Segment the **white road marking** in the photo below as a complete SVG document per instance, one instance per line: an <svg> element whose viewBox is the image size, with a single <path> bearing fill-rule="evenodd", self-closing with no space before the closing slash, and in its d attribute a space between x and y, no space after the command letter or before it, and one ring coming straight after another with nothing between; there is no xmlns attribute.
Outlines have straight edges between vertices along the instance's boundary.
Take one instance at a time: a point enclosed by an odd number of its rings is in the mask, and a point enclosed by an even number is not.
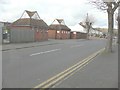
<svg viewBox="0 0 120 90"><path fill-rule="evenodd" d="M42 52L32 54L29 56L33 56L43 54L56 51L60 50L62 49L53 49L55 50L51 50Z"/></svg>
<svg viewBox="0 0 120 90"><path fill-rule="evenodd" d="M69 47L72 48L83 46L84 45L75 45L73 46Z"/></svg>

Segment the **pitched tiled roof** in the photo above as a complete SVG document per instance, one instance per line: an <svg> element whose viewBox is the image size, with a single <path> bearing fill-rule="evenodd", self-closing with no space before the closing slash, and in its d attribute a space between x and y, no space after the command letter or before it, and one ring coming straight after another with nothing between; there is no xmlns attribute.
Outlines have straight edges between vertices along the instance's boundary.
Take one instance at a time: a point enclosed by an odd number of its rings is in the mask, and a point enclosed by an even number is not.
<svg viewBox="0 0 120 90"><path fill-rule="evenodd" d="M51 30L64 30L69 31L72 30L65 25L52 24L49 26L50 31Z"/></svg>
<svg viewBox="0 0 120 90"><path fill-rule="evenodd" d="M48 25L41 19L40 20L38 19L34 19L26 18L22 18L20 19L19 19L11 24L13 25L11 26L27 26L38 27L42 29L48 29Z"/></svg>

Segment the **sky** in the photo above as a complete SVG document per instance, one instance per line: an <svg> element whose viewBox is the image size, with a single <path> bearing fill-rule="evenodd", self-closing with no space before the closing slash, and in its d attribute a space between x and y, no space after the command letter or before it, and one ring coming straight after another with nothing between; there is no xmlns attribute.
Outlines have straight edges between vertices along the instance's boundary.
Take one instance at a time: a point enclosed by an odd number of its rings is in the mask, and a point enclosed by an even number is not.
<svg viewBox="0 0 120 90"><path fill-rule="evenodd" d="M60 19L64 19L66 25L69 26L74 26L80 22L84 21L85 18L87 14L87 12L90 17L94 17L94 27L107 27L107 13L106 13L103 11L96 9L95 6L91 5L89 2L89 0L0 0L0 21L14 22L16 20L20 18L24 11L25 10L33 11L37 11L41 19L43 19L49 26L53 21L53 20L57 18Z"/></svg>

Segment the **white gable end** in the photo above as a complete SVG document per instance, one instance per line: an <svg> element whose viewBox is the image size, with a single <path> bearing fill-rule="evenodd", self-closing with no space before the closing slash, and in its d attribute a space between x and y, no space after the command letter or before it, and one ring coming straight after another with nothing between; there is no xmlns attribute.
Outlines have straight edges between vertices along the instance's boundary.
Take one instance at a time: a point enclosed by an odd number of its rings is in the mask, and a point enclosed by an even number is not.
<svg viewBox="0 0 120 90"><path fill-rule="evenodd" d="M25 12L21 18L29 18L29 15Z"/></svg>
<svg viewBox="0 0 120 90"><path fill-rule="evenodd" d="M56 20L51 24L58 24L60 23Z"/></svg>

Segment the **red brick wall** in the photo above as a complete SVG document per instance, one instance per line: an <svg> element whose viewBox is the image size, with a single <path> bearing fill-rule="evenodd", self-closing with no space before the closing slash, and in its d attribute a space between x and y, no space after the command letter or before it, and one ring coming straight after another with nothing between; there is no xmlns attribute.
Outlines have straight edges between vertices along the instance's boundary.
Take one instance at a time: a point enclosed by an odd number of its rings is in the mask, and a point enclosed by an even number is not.
<svg viewBox="0 0 120 90"><path fill-rule="evenodd" d="M68 34L67 32L69 31L60 30L58 34L57 30L48 30L48 38L53 39L70 39L70 33Z"/></svg>
<svg viewBox="0 0 120 90"><path fill-rule="evenodd" d="M76 32L76 33L75 35L72 31L70 35L71 39L86 39L87 38L87 34L85 33Z"/></svg>
<svg viewBox="0 0 120 90"><path fill-rule="evenodd" d="M47 30L43 30L39 29L40 30L35 30L35 41L43 41L48 40L48 35Z"/></svg>
<svg viewBox="0 0 120 90"><path fill-rule="evenodd" d="M48 30L48 38L53 39L55 39L56 34L56 30Z"/></svg>
<svg viewBox="0 0 120 90"><path fill-rule="evenodd" d="M72 36L70 36L72 40L73 39L80 39L80 33L78 32L76 32L76 34L73 32L72 31L70 35Z"/></svg>
<svg viewBox="0 0 120 90"><path fill-rule="evenodd" d="M59 33L57 33L57 38L60 39L70 39L70 33L67 32L69 31L65 31L63 30Z"/></svg>

